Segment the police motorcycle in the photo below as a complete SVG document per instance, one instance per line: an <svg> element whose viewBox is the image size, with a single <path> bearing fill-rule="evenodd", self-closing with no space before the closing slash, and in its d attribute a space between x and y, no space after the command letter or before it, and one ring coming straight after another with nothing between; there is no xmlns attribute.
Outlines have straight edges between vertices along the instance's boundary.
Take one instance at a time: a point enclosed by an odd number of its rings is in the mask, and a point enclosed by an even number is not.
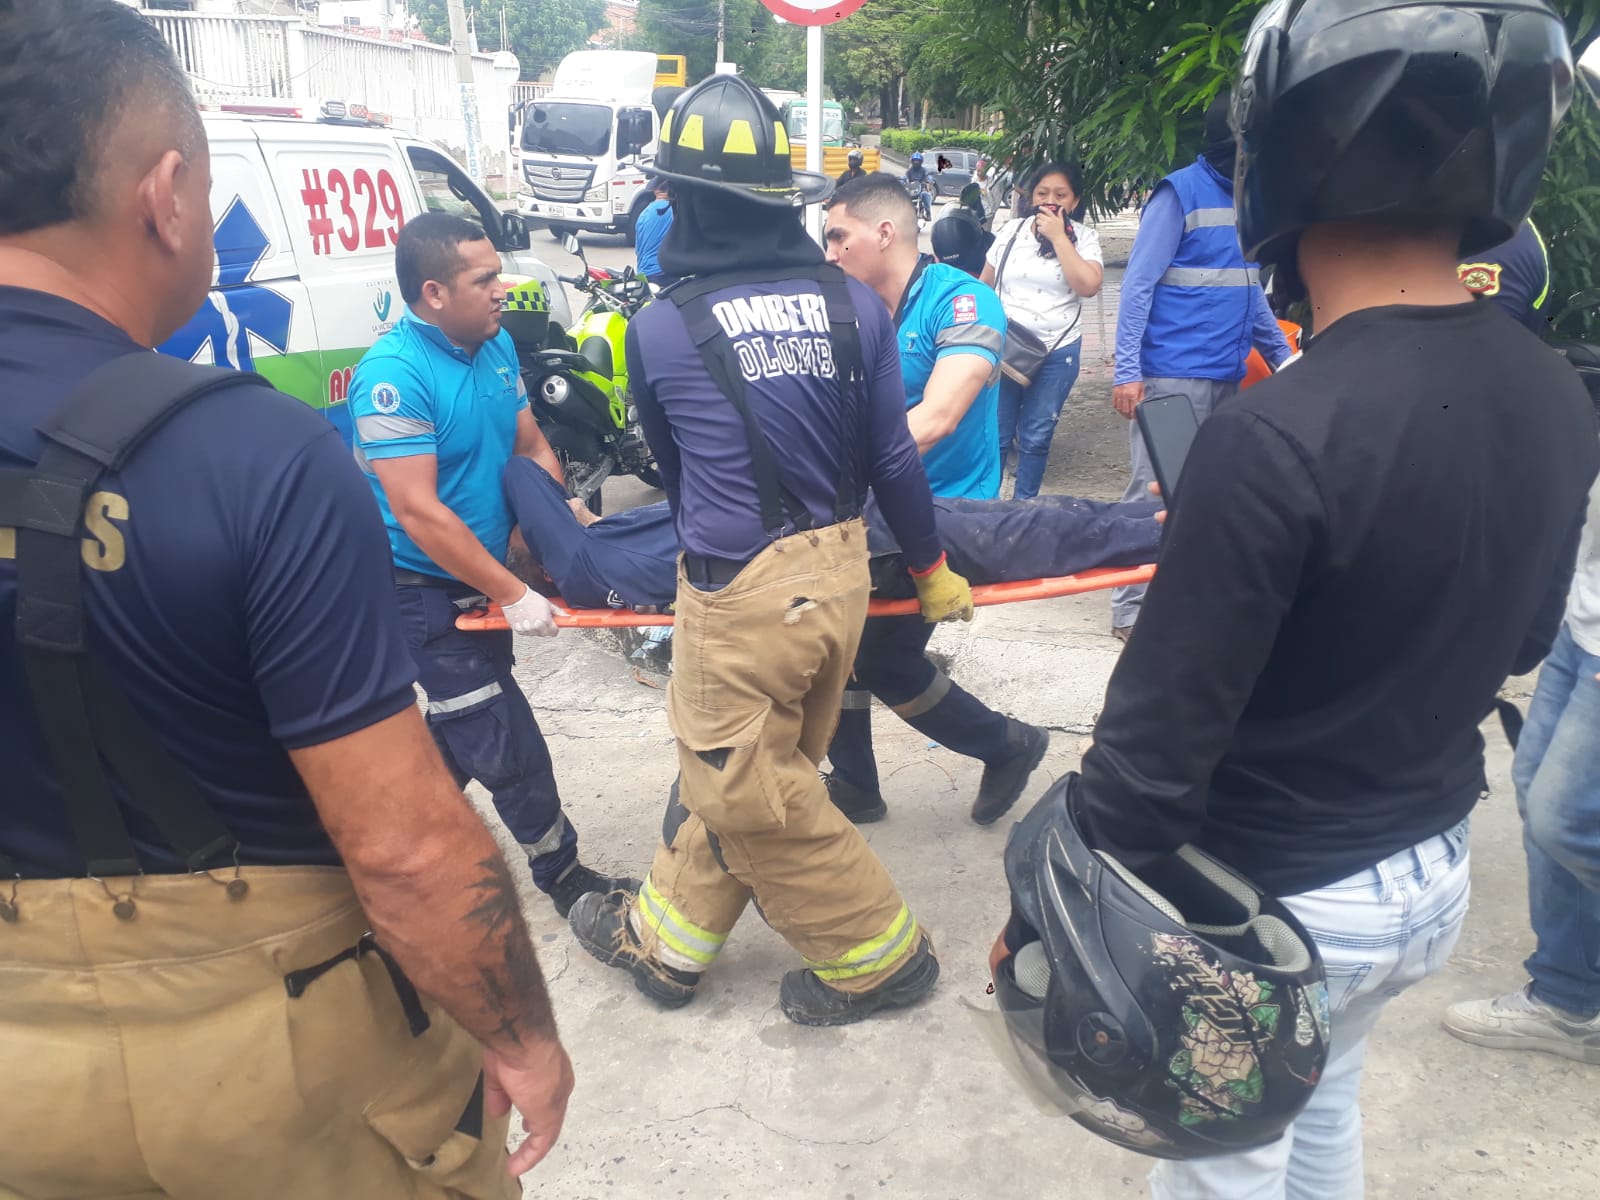
<svg viewBox="0 0 1600 1200"><path fill-rule="evenodd" d="M601 486L613 474L634 475L650 487L661 487L659 471L642 432L629 389L624 339L629 320L652 298L649 283L627 267L620 275L588 264L576 235L567 235L563 246L578 258L583 271L576 277L558 276L559 281L584 293L586 304L568 331L549 320L548 297L535 279L508 287L501 325L512 335L534 417L563 467L568 489L597 515L602 511Z"/></svg>

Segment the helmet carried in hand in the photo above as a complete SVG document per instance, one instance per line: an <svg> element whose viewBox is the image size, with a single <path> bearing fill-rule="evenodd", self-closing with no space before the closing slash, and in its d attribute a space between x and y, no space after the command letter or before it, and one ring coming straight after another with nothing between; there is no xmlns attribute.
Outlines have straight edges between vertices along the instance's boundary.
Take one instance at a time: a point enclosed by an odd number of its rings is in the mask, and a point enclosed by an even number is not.
<svg viewBox="0 0 1600 1200"><path fill-rule="evenodd" d="M1330 1011L1322 964L1314 942L1289 910L1222 863L1190 846L1138 871L1087 844L1077 815L1082 783L1074 772L1053 786L1011 833L1004 857L1013 913L991 959L993 982L1013 1048L1028 1077L1067 1104L1075 1121L1120 1146L1157 1157L1186 1159L1238 1152L1267 1144L1282 1135L1310 1098L1328 1058Z"/></svg>

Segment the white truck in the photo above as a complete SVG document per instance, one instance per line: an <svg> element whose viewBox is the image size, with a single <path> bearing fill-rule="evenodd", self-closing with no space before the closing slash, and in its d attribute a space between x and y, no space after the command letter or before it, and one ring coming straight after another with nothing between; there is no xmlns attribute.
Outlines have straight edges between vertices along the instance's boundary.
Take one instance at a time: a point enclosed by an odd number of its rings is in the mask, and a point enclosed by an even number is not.
<svg viewBox="0 0 1600 1200"><path fill-rule="evenodd" d="M624 234L632 244L635 219L651 199L646 176L637 164L641 156L654 155L660 122L652 100L659 57L652 52L580 51L568 55L557 69L550 95L519 104L514 110L520 171L518 210L523 217L542 220L557 239L581 230Z"/></svg>

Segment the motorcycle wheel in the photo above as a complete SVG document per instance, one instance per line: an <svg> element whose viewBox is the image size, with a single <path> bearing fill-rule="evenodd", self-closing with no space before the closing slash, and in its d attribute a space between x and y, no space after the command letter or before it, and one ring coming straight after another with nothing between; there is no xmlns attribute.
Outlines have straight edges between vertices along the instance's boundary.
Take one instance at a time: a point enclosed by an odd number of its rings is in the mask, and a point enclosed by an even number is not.
<svg viewBox="0 0 1600 1200"><path fill-rule="evenodd" d="M648 486L660 490L663 486L662 478L657 467L653 465L641 468L635 473L637 478Z"/></svg>
<svg viewBox="0 0 1600 1200"><path fill-rule="evenodd" d="M559 426L541 426L562 468L569 490L586 504L596 516L603 515L603 500L601 486L610 473L604 458L604 451L599 443L584 434Z"/></svg>

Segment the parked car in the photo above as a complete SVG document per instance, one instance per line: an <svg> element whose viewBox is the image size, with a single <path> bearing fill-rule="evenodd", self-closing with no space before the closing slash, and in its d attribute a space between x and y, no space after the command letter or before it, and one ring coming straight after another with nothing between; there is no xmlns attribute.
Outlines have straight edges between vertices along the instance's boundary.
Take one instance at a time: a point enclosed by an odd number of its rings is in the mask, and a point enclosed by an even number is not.
<svg viewBox="0 0 1600 1200"><path fill-rule="evenodd" d="M958 197L965 186L972 181L980 154L975 151L953 148L937 148L925 152L925 165L929 168L933 178L937 198Z"/></svg>

